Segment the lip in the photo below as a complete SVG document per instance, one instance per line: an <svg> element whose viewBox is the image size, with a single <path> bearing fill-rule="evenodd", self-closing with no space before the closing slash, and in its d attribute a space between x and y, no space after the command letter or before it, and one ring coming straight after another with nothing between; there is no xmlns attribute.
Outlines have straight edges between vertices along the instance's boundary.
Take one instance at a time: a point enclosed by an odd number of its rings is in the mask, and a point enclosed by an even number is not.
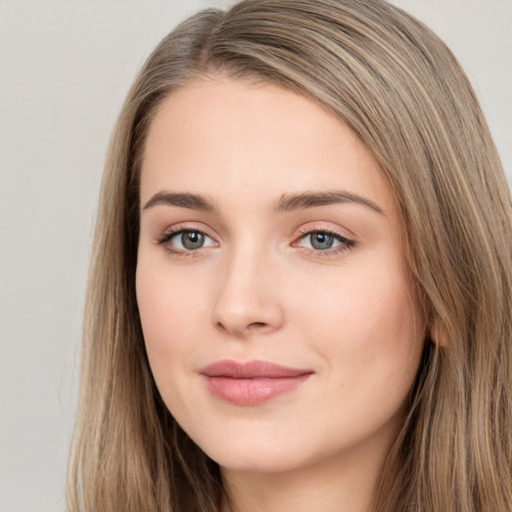
<svg viewBox="0 0 512 512"><path fill-rule="evenodd" d="M273 398L296 389L310 377L314 372L309 369L292 368L265 361L256 360L245 362L241 362L230 360L221 360L205 367L200 370L200 374L204 377L208 390L217 397L234 404L242 406L253 406L261 404Z"/></svg>

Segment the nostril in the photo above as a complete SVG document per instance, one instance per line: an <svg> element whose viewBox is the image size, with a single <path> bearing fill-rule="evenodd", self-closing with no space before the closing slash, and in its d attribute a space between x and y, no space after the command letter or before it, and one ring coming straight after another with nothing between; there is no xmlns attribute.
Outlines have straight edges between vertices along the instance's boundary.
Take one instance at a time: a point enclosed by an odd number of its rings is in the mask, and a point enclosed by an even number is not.
<svg viewBox="0 0 512 512"><path fill-rule="evenodd" d="M260 329L266 327L268 324L264 322L253 322L246 325L245 329L249 330L252 329ZM225 325L221 322L217 322L217 327L223 330L229 330L226 325Z"/></svg>
<svg viewBox="0 0 512 512"><path fill-rule="evenodd" d="M224 326L222 322L218 322L217 321L216 326L222 330L227 330L225 326Z"/></svg>
<svg viewBox="0 0 512 512"><path fill-rule="evenodd" d="M256 328L265 327L267 324L263 322L254 322L250 324L249 324L248 328Z"/></svg>

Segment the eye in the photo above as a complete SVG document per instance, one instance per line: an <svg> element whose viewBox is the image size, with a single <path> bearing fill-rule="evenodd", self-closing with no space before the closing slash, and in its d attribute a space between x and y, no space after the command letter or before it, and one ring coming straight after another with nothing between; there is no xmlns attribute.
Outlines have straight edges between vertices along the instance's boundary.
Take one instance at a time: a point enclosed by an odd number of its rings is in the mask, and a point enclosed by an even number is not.
<svg viewBox="0 0 512 512"><path fill-rule="evenodd" d="M324 250L331 249L337 241L333 235L329 233L323 232L313 232L306 236L305 239L308 240L311 247L316 250Z"/></svg>
<svg viewBox="0 0 512 512"><path fill-rule="evenodd" d="M355 242L346 238L339 234L325 230L315 230L306 232L299 240L299 245L302 247L313 250L316 252L328 252L335 253L339 251L348 249L354 246Z"/></svg>
<svg viewBox="0 0 512 512"><path fill-rule="evenodd" d="M184 253L198 250L206 247L215 246L216 242L203 232L198 230L184 229L177 230L174 230L168 233L164 234L162 238L157 242L162 245L165 245L169 252L178 253Z"/></svg>
<svg viewBox="0 0 512 512"><path fill-rule="evenodd" d="M183 231L182 233L178 234L171 238L171 241L181 249L190 250L195 250L200 248L204 245L206 237L205 234L197 231Z"/></svg>

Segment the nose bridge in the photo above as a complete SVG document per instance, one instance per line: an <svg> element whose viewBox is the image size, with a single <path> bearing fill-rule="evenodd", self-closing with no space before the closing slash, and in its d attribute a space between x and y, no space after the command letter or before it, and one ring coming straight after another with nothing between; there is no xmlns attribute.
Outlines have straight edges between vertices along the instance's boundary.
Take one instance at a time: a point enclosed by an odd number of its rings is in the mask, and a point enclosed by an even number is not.
<svg viewBox="0 0 512 512"><path fill-rule="evenodd" d="M272 258L268 251L253 240L247 240L242 243L232 247L226 257L222 271L218 274L216 301L213 308L213 315L212 319L216 326L236 336L242 336L256 331L261 332L270 332L280 327L283 320L283 316L277 293L273 281L273 276L277 269L272 264Z"/></svg>

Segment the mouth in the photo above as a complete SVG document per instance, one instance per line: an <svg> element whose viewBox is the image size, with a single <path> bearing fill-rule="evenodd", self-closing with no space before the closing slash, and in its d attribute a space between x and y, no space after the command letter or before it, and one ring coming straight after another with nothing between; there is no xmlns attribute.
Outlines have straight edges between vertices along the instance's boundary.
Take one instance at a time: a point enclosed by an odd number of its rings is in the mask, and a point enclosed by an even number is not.
<svg viewBox="0 0 512 512"><path fill-rule="evenodd" d="M314 372L309 369L301 369L288 367L264 361L239 362L230 360L220 360L200 370L200 374L204 377L207 389L216 397L236 405L245 406L253 406L261 404L273 398L294 390L307 380Z"/></svg>

